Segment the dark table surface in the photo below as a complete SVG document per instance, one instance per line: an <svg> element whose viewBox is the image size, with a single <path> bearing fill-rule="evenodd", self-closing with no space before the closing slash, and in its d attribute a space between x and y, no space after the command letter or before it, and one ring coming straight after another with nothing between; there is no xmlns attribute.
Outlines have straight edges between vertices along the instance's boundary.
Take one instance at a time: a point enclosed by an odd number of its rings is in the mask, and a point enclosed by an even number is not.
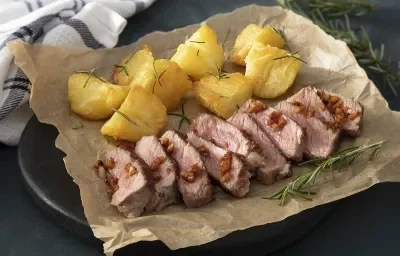
<svg viewBox="0 0 400 256"><path fill-rule="evenodd" d="M361 193L334 203L333 209L323 221L306 236L293 244L278 252L274 253L275 256L294 255L399 255L400 247L399 239L400 219L400 184L391 183L377 185ZM17 148L0 145L0 171L2 175L2 183L0 187L0 255L4 256L47 255L102 255L101 248L95 248L76 238L53 222L48 215L38 208L24 189L17 160ZM150 9L131 18L127 27L121 36L120 45L131 43L147 33L157 30L167 31L176 28L199 22L219 12L228 12L245 5L252 3L272 5L274 1L260 0L255 1L237 0L159 0ZM372 1L380 6L366 17L352 18L352 24L356 26L361 25L365 27L371 38L373 44L385 43L387 53L396 60L400 60L400 52L396 51L400 41L400 31L397 26L400 22L400 1L394 0ZM380 85L380 81L376 79L376 83L394 110L400 110L400 99L393 96L388 89Z"/></svg>

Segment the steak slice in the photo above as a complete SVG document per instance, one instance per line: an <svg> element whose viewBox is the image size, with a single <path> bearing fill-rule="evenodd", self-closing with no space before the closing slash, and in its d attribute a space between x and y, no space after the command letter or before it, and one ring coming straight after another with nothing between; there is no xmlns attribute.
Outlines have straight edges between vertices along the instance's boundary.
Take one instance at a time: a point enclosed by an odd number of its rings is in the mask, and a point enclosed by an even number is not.
<svg viewBox="0 0 400 256"><path fill-rule="evenodd" d="M312 117L308 116L305 109L302 105L297 105L284 101L282 101L275 107L285 115L289 117L298 123L302 127L306 130L305 143L305 149L304 153L311 158L324 158L329 156L333 151L336 147L340 134L340 130L331 129L324 123L319 119Z"/></svg>
<svg viewBox="0 0 400 256"><path fill-rule="evenodd" d="M170 130L165 132L160 139L163 145L166 145L168 151L178 164L179 168L178 188L182 195L185 205L190 208L199 207L211 201L213 198L212 186L205 167L204 163L200 154L194 146L186 141L183 135L175 131Z"/></svg>
<svg viewBox="0 0 400 256"><path fill-rule="evenodd" d="M251 117L255 120L259 127L264 131L274 144L286 158L298 161L302 160L304 147L304 133L302 127L292 120L278 111L271 107L269 107L260 101L252 99L249 99L239 110L239 112L244 112L249 113Z"/></svg>
<svg viewBox="0 0 400 256"><path fill-rule="evenodd" d="M247 137L237 128L231 124L211 114L201 114L195 118L192 123L191 128L197 135L207 140L212 142L217 146L233 152L243 156L252 168L252 172L256 168L263 166L265 163L264 157L260 154L260 150L257 144Z"/></svg>
<svg viewBox="0 0 400 256"><path fill-rule="evenodd" d="M179 202L178 179L177 175L178 171L178 166L165 151L158 138L154 136L146 136L136 143L135 152L140 157L149 165L152 171L155 182L155 193L150 203L146 208L146 210L155 210L159 211L171 204L177 203Z"/></svg>
<svg viewBox="0 0 400 256"><path fill-rule="evenodd" d="M254 141L261 147L263 155L266 159L265 164L261 167L257 168L256 173L256 179L262 183L268 185L272 184L277 180L279 180L291 175L291 165L283 156L268 137L264 131L260 129L260 128L251 116L248 113L240 112L235 114L227 120L229 122L239 129L245 132Z"/></svg>
<svg viewBox="0 0 400 256"><path fill-rule="evenodd" d="M249 167L246 162L236 155L231 152L219 147L195 134L193 131L189 131L187 140L195 146L202 154L205 165L209 175L215 179L221 186L224 190L236 197L241 198L245 196L249 191L251 175L249 171Z"/></svg>
<svg viewBox="0 0 400 256"><path fill-rule="evenodd" d="M323 102L319 96L316 89L311 86L307 86L294 95L285 100L290 103L295 104L299 103L304 107L306 112L308 116L312 116L317 118L327 124L332 123L335 121L334 115L328 110Z"/></svg>
<svg viewBox="0 0 400 256"><path fill-rule="evenodd" d="M352 136L359 136L361 132L360 127L361 120L363 115L363 108L361 104L352 100L326 90L318 89L317 93L325 105L327 110L335 117L334 126L340 128L348 134Z"/></svg>
<svg viewBox="0 0 400 256"><path fill-rule="evenodd" d="M152 198L154 194L154 180L150 169L148 165L134 153L134 149L125 146L121 146L111 150L106 153L107 165L109 169L109 172L116 181L117 179L117 187L111 198L111 204L113 205L128 218L137 217L141 215Z"/></svg>

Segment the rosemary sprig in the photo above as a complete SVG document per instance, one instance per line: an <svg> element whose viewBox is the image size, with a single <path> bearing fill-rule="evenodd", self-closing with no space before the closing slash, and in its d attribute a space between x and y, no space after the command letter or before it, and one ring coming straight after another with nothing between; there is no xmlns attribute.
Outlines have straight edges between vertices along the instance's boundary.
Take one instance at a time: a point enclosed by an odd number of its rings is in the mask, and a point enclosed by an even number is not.
<svg viewBox="0 0 400 256"><path fill-rule="evenodd" d="M104 83L106 83L106 81L105 81L101 78L95 74L95 70L99 68L97 67L89 71L76 71L76 73L80 73L87 74L89 75L87 79L86 79L83 87L84 89L92 76L93 76L98 79Z"/></svg>
<svg viewBox="0 0 400 256"><path fill-rule="evenodd" d="M382 146L386 141L382 141L380 142L361 147L356 147L348 148L334 154L328 158L311 160L301 163L300 165L312 164L316 167L299 175L278 192L270 197L263 198L265 199L273 199L280 200L280 206L284 205L287 200L291 197L300 197L307 200L312 200L309 196L316 193L309 190L315 186L318 176L326 170L329 169L341 169L355 162L359 162L366 151L372 151L370 159L374 158L380 151Z"/></svg>
<svg viewBox="0 0 400 256"><path fill-rule="evenodd" d="M321 0L308 0L308 6L311 10L311 12L315 12L318 10L323 14L328 17L333 18L353 14L356 16L362 16L373 10L376 6L374 5L362 0L345 1L343 0L333 0L329 1Z"/></svg>
<svg viewBox="0 0 400 256"><path fill-rule="evenodd" d="M161 80L160 80L162 76L163 76L166 71L165 69L159 76L155 67L155 59L153 62L153 67L154 71L153 72L153 76L154 76L156 80L153 85L152 92L154 95L155 84L156 86L157 82L161 85L159 86L162 86Z"/></svg>
<svg viewBox="0 0 400 256"><path fill-rule="evenodd" d="M120 73L123 71L125 72L126 76L129 76L128 72L126 68L126 66L120 65L114 65L114 67L119 68L121 69L117 72Z"/></svg>
<svg viewBox="0 0 400 256"><path fill-rule="evenodd" d="M216 77L218 81L222 80L223 79L227 79L230 77L227 74L227 72L223 70L224 69L218 67L218 63L217 65L216 63L217 73L218 74L214 75L212 73L206 72L212 76Z"/></svg>
<svg viewBox="0 0 400 256"><path fill-rule="evenodd" d="M186 115L184 107L184 102L182 98L181 103L181 113L174 113L168 112L168 115L176 116L181 117L181 119L179 123L178 129L181 129L181 127L184 121L186 121L190 126L191 122L191 119Z"/></svg>
<svg viewBox="0 0 400 256"><path fill-rule="evenodd" d="M127 75L125 76L129 76L129 74L127 70L127 67L124 65L118 65L114 64L114 67L119 68L121 69L117 72L120 73L123 71L125 71L123 72ZM129 64L128 63L135 54L137 52L138 48L137 46L130 56L125 62L125 64Z"/></svg>
<svg viewBox="0 0 400 256"><path fill-rule="evenodd" d="M298 51L294 53L287 53L287 55L275 58L272 60L277 60L285 58L289 58L290 57L298 60L306 64L308 63L306 62L300 58L296 56L294 56L300 52Z"/></svg>
<svg viewBox="0 0 400 256"><path fill-rule="evenodd" d="M273 27L272 29L276 32L274 33L276 33L282 37L283 39L284 37L284 28L283 30L279 29Z"/></svg>
<svg viewBox="0 0 400 256"><path fill-rule="evenodd" d="M189 40L189 42L196 43L205 43L205 41L199 41Z"/></svg>
<svg viewBox="0 0 400 256"><path fill-rule="evenodd" d="M367 34L363 28L352 30L347 14L343 12L344 21L340 19L330 19L329 13L332 13L326 9L322 10L309 5L315 3L315 0L308 0L308 5L310 7L311 11L307 13L297 4L296 0L278 0L279 3L285 8L293 11L311 20L316 24L321 27L324 31L337 39L345 41L353 53L360 65L374 74L378 75L382 78L384 85L388 85L396 97L398 94L396 88L400 83L400 61L394 70L391 57L385 58L384 44L381 44L379 48L374 48ZM345 7L344 1L342 1L341 6L342 10L349 9L351 4L354 4L355 0L347 3L349 7ZM332 1L322 1L325 3L332 3ZM334 12L338 18L338 12ZM366 14L361 12L359 14Z"/></svg>
<svg viewBox="0 0 400 256"><path fill-rule="evenodd" d="M125 114L122 112L116 109L113 109L114 112L117 113L123 117L128 121L134 125L139 126L139 124L137 123Z"/></svg>
<svg viewBox="0 0 400 256"><path fill-rule="evenodd" d="M135 54L137 52L138 48L139 47L136 47L132 54L130 56L125 62L125 64L129 64L128 63Z"/></svg>
<svg viewBox="0 0 400 256"><path fill-rule="evenodd" d="M199 51L198 49L196 55L199 56Z"/></svg>

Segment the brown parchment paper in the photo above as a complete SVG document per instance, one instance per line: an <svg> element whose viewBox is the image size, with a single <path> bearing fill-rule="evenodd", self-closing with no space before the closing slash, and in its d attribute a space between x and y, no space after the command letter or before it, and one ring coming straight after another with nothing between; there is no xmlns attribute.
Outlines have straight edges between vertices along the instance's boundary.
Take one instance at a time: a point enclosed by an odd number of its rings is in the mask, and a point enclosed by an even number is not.
<svg viewBox="0 0 400 256"><path fill-rule="evenodd" d="M98 50L63 48L41 45L30 46L19 41L10 42L8 46L15 55L15 61L28 76L33 85L30 104L40 121L56 126L60 133L55 145L67 154L64 159L67 170L79 187L85 214L95 236L104 241L104 250L107 255L112 255L116 249L138 241L159 239L172 249L204 244L222 237L234 231L278 221L312 207L343 198L366 189L376 183L390 181L400 181L400 150L399 146L400 114L389 110L387 103L363 70L358 66L354 57L344 42L336 40L326 34L309 20L278 7L262 7L251 5L227 14L219 14L205 21L217 32L221 44L230 30L225 48L226 54L230 51L237 35L247 25L253 23L263 25L268 24L281 29L285 28L285 33L288 44L292 50L299 50L302 57L309 65L304 65L293 87L281 100L308 84L321 88L325 88L359 101L365 108L361 137L353 139L344 138L341 143L341 147L367 144L384 140L388 140L383 149L383 155L371 162L337 173L333 177L330 173L322 177L313 201L291 199L285 207L279 207L277 201L262 200L262 196L272 195L289 181L285 180L270 186L263 186L253 180L250 191L246 198L239 200L217 189L214 201L199 209L187 209L182 205L173 205L160 212L150 213L136 219L126 219L111 206L105 192L105 184L95 176L91 166L103 153L107 145L100 133L101 122L87 121L72 113L67 98L67 86L68 76L78 70L89 70L97 66L99 75L110 77L112 67L137 46L145 43L151 46L157 58L170 58L179 44L200 26L194 25L167 32L155 32L145 36L132 45L120 48ZM186 110L191 117L205 110L189 95ZM227 60L224 68L229 71L243 70L233 65ZM176 128L178 119L171 117L167 128ZM296 174L305 169L294 169ZM277 101L265 101L269 104L273 104Z"/></svg>

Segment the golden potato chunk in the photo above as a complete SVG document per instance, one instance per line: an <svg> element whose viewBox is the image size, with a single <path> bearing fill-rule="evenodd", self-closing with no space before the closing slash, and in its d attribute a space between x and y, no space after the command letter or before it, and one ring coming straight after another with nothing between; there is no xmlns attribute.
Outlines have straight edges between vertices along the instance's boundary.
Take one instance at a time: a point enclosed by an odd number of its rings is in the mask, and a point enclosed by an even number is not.
<svg viewBox="0 0 400 256"><path fill-rule="evenodd" d="M152 68L152 64L154 60L154 58L150 49L147 45L144 45L144 48L141 50L136 49L122 60L119 64L114 66L113 73L113 78L115 83L121 85L131 85L132 80L135 78L145 76L151 73Z"/></svg>
<svg viewBox="0 0 400 256"><path fill-rule="evenodd" d="M168 111L174 110L178 107L179 103L182 98L191 87L192 82L184 71L179 67L177 63L169 60L162 59L160 60L156 60L153 62L151 70L148 70L147 73L143 72L139 77L139 75L134 78L131 83L132 87L140 86L146 89L148 92L153 93L161 100L166 107Z"/></svg>
<svg viewBox="0 0 400 256"><path fill-rule="evenodd" d="M251 98L253 89L251 81L241 74L239 73L229 73L219 79L214 76L203 77L200 81L194 83L194 89L196 97L202 106L219 116L226 119L228 118L250 98Z"/></svg>
<svg viewBox="0 0 400 256"><path fill-rule="evenodd" d="M155 95L141 87L132 88L122 105L104 125L101 129L101 134L113 137L115 139L121 139L133 142L136 142L144 136L157 135L167 123L167 110L160 100Z"/></svg>
<svg viewBox="0 0 400 256"><path fill-rule="evenodd" d="M122 86L111 84L104 78L99 78L94 75L91 76L85 73L75 73L69 77L68 86L68 98L70 102L72 110L83 117L92 120L98 120L110 117L113 113L113 109L119 108L122 103L125 99L129 92L130 88L129 86Z"/></svg>
<svg viewBox="0 0 400 256"><path fill-rule="evenodd" d="M291 87L302 65L299 54L291 55L286 51L275 47L268 46L255 41L249 53L246 58L246 69L245 76L251 79L254 85L254 94L259 97L272 99L282 95Z"/></svg>
<svg viewBox="0 0 400 256"><path fill-rule="evenodd" d="M279 48L284 48L285 42L281 35L273 28L267 26L263 27L254 24L250 24L239 34L235 42L234 48L231 53L231 58L233 62L241 66L245 66L245 59L249 52L253 43L256 41L268 45Z"/></svg>
<svg viewBox="0 0 400 256"><path fill-rule="evenodd" d="M224 54L222 46L218 44L215 31L203 23L200 28L183 44L179 45L177 51L171 60L176 62L188 75L196 79L199 79L210 74L217 75L217 67L222 68L224 61Z"/></svg>

